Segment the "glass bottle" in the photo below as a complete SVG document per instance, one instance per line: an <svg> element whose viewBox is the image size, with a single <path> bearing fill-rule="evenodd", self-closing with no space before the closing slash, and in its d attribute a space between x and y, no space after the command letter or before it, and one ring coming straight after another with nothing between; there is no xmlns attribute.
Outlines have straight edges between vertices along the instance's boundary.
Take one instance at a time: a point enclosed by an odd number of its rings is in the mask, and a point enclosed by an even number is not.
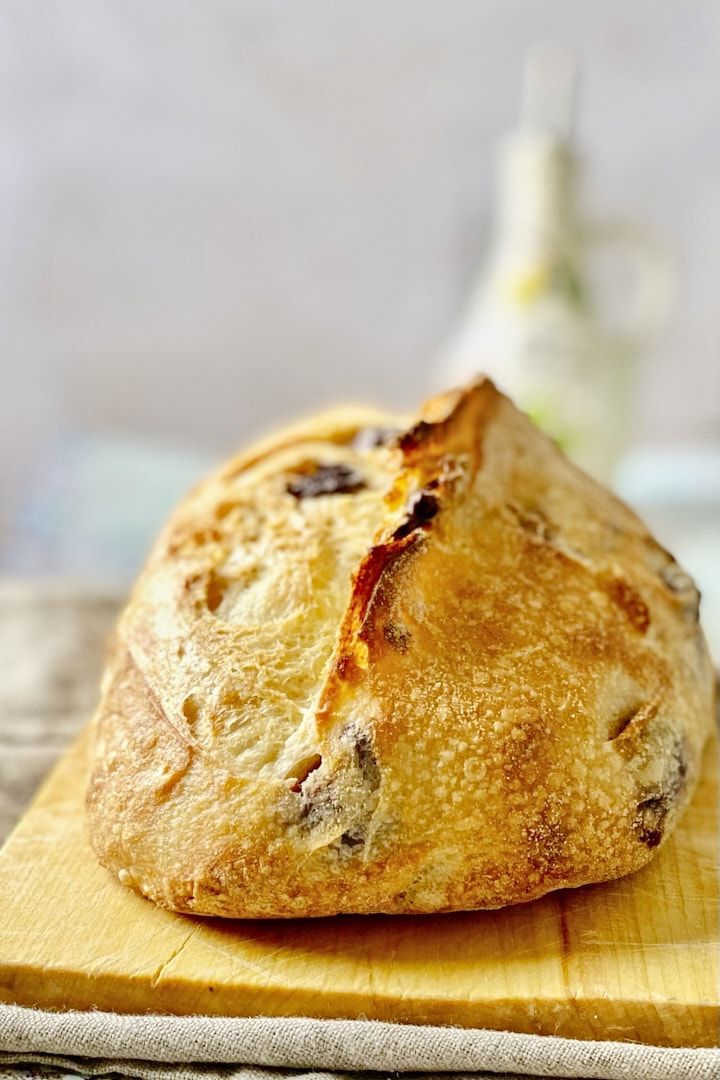
<svg viewBox="0 0 720 1080"><path fill-rule="evenodd" d="M587 471L607 482L627 439L636 360L667 310L670 292L669 267L662 248L641 228L621 222L587 225L578 213L579 160L569 134L574 82L574 59L556 50L536 50L527 65L522 126L504 144L498 159L495 238L461 325L443 350L437 370L437 385L460 384L483 370ZM590 286L590 260L611 244L631 259L632 287L610 299L625 308L622 328L614 324Z"/></svg>

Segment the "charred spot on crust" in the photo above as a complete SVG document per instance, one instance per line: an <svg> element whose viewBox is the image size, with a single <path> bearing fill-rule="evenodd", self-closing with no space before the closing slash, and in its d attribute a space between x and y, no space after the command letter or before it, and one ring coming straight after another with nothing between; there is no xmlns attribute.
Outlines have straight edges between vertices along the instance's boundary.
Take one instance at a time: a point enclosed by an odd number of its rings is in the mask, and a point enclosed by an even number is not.
<svg viewBox="0 0 720 1080"><path fill-rule="evenodd" d="M439 502L428 486L412 497L407 508L407 518L391 535L394 540L402 539L412 532L428 523L436 516L440 508Z"/></svg>
<svg viewBox="0 0 720 1080"><path fill-rule="evenodd" d="M399 652L403 653L407 652L411 635L406 629L397 623L389 620L383 625L383 633L385 638L390 645Z"/></svg>
<svg viewBox="0 0 720 1080"><path fill-rule="evenodd" d="M362 476L351 467L345 464L332 464L328 465L318 465L310 472L294 476L286 485L287 492L298 500L334 494L354 494L364 489L366 484Z"/></svg>
<svg viewBox="0 0 720 1080"><path fill-rule="evenodd" d="M659 845L664 835L666 820L678 797L682 792L686 784L688 765L682 741L678 739L674 745L668 768L661 784L657 790L649 792L638 803L633 828L640 842L652 849Z"/></svg>
<svg viewBox="0 0 720 1080"><path fill-rule="evenodd" d="M401 451L405 453L415 449L423 443L433 431L435 425L424 420L421 420L412 427L401 435L398 440L398 445Z"/></svg>
<svg viewBox="0 0 720 1080"><path fill-rule="evenodd" d="M625 614L635 629L644 635L650 624L650 615L647 606L635 588L623 578L614 578L607 584L607 592L611 599Z"/></svg>
<svg viewBox="0 0 720 1080"><path fill-rule="evenodd" d="M383 446L387 446L394 442L400 433L399 429L395 428L377 427L367 427L359 430L354 437L352 441L352 447L361 452L365 452Z"/></svg>

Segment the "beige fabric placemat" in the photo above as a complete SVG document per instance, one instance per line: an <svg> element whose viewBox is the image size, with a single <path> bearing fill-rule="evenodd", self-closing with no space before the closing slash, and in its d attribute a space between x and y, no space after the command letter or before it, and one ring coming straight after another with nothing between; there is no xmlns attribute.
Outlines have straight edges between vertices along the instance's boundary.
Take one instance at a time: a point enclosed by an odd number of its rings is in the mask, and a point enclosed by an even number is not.
<svg viewBox="0 0 720 1080"><path fill-rule="evenodd" d="M89 717L96 701L99 675L108 637L120 603L118 596L53 582L34 584L0 578L0 844L57 758Z"/></svg>
<svg viewBox="0 0 720 1080"><path fill-rule="evenodd" d="M369 1021L266 1018L179 1017L150 1015L128 1016L104 1013L51 1013L8 1006L0 1008L0 1060L10 1061L30 1052L40 1062L39 1051L56 1063L81 1068L83 1072L132 1069L131 1076L179 1080L229 1074L221 1065L249 1067L244 1070L231 1069L230 1075L253 1076L250 1066L265 1066L264 1078L284 1075L277 1070L327 1070L334 1077L360 1072L480 1075L493 1074L601 1078L605 1080L716 1080L720 1074L720 1051L675 1049L603 1042L588 1042L494 1031L402 1025Z"/></svg>
<svg viewBox="0 0 720 1080"><path fill-rule="evenodd" d="M0 1076L62 1075L68 1070L92 1077L116 1074L155 1080L270 1080L282 1077L335 1080L369 1074L376 1076L474 1078L567 1077L603 1080L719 1080L720 1049L674 1049L608 1042L587 1042L495 1031L400 1025L368 1021L256 1018L181 1017L157 1015L132 1016L95 1012L57 1013L0 1005ZM45 772L92 711L106 641L119 604L118 597L59 584L35 584L0 580L0 840L25 806Z"/></svg>

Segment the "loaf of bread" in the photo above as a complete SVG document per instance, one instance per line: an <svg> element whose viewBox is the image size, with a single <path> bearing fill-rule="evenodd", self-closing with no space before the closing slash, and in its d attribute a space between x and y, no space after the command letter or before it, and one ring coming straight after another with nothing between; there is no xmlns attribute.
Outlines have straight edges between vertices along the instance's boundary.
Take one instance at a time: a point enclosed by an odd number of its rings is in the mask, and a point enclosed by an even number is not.
<svg viewBox="0 0 720 1080"><path fill-rule="evenodd" d="M180 504L161 536L117 626L96 718L87 804L92 842L99 858L127 886L176 911L231 917L323 916L338 913L416 913L489 908L530 900L554 889L619 877L647 864L674 826L692 794L713 712L714 678L698 617L698 594L692 582L626 506L570 463L487 379L432 399L414 421L361 410L336 410L269 439L231 461Z"/></svg>

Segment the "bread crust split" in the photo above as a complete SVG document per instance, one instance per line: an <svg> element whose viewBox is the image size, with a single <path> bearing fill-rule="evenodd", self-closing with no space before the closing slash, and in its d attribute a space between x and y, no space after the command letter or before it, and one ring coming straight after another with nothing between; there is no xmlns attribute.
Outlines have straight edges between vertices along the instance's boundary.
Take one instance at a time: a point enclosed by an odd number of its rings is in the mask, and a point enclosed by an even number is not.
<svg viewBox="0 0 720 1080"><path fill-rule="evenodd" d="M576 468L485 378L463 389L431 399L414 422L368 410L339 409L282 432L225 465L179 505L157 542L117 627L96 716L87 806L91 839L98 857L120 880L166 908L189 913L247 918L471 910L528 901L554 889L616 878L644 866L662 844L690 799L713 714L714 679L698 616L698 595L693 583L626 506Z"/></svg>

